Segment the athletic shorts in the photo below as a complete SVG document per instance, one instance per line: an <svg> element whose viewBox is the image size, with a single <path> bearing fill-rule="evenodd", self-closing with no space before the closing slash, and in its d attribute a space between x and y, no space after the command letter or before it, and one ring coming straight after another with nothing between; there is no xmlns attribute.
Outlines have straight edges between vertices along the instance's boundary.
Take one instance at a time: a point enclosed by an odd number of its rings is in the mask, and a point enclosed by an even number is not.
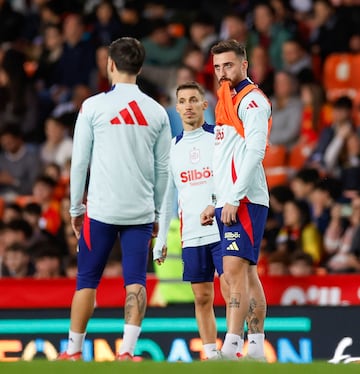
<svg viewBox="0 0 360 374"><path fill-rule="evenodd" d="M149 246L152 234L153 224L149 224L125 226L108 224L92 219L85 215L83 227L79 241L77 285L77 290L88 288L96 289L99 283L110 253L114 246L116 240L120 239L120 243L122 254L122 265L124 282L125 286L132 284L137 284L146 285L146 276L148 260Z"/></svg>
<svg viewBox="0 0 360 374"><path fill-rule="evenodd" d="M184 266L183 273L183 280L193 282L191 283L206 282L213 282L215 269L220 276L223 272L222 257L221 243L219 242L209 244L195 247L185 247L182 251L182 257Z"/></svg>
<svg viewBox="0 0 360 374"><path fill-rule="evenodd" d="M221 216L222 208L216 208L215 213L221 238L222 252L223 256L234 256L246 259L253 265L257 264L261 243L263 236L268 213L268 208L262 205L250 203L240 203L237 214L237 222L228 227L221 222Z"/></svg>

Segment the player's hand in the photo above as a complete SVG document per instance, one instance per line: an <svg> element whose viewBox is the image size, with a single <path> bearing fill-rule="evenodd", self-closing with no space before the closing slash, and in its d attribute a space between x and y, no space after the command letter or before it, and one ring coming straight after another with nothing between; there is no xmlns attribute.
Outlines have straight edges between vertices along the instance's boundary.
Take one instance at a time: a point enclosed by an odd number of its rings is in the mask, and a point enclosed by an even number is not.
<svg viewBox="0 0 360 374"><path fill-rule="evenodd" d="M225 224L223 225L229 226L237 222L237 212L239 207L226 203L223 208L222 210L221 217L221 221Z"/></svg>
<svg viewBox="0 0 360 374"><path fill-rule="evenodd" d="M160 246L162 245L156 245L155 243L155 247L153 249L153 260L159 265L161 265L165 261L167 254L167 247L166 245Z"/></svg>
<svg viewBox="0 0 360 374"><path fill-rule="evenodd" d="M200 221L201 225L205 226L208 225L212 225L214 220L215 213L215 209L214 206L210 205L205 208L205 209L200 215Z"/></svg>
<svg viewBox="0 0 360 374"><path fill-rule="evenodd" d="M84 215L80 215L82 216L72 217L71 218L71 222L72 228L74 232L77 239L81 238L80 237L81 230L83 225L84 217Z"/></svg>

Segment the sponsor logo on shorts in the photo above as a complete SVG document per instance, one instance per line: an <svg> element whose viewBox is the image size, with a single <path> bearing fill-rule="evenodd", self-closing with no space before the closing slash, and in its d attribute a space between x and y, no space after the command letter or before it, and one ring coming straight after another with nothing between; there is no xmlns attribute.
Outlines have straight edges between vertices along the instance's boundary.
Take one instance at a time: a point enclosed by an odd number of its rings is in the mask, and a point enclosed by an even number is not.
<svg viewBox="0 0 360 374"><path fill-rule="evenodd" d="M226 249L228 251L239 251L239 247L237 246L236 242L232 242Z"/></svg>
<svg viewBox="0 0 360 374"><path fill-rule="evenodd" d="M238 232L226 232L224 236L225 238L226 239L230 241L230 240L232 241L236 239L240 238L240 233Z"/></svg>

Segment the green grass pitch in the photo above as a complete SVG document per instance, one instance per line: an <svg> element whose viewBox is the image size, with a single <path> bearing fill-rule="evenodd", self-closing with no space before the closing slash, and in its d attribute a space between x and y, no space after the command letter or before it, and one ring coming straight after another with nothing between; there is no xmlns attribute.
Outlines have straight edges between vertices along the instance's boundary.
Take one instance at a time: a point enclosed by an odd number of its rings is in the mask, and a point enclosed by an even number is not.
<svg viewBox="0 0 360 374"><path fill-rule="evenodd" d="M154 374L178 374L182 373L191 374L233 373L280 374L295 374L299 373L314 374L322 373L331 374L335 374L360 373L360 364L355 363L334 365L326 362L317 362L306 364L280 363L232 362L224 361L210 362L172 363L162 362L146 361L134 363L135 362L53 362L45 360L36 360L28 362L0 362L0 374L19 374L23 373L30 374L115 374L139 373Z"/></svg>

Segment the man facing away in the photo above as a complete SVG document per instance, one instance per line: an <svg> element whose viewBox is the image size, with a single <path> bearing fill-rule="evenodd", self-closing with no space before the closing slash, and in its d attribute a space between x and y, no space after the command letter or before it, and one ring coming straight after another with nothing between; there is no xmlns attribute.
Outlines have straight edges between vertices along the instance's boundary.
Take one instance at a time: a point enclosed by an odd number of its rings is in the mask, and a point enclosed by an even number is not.
<svg viewBox="0 0 360 374"><path fill-rule="evenodd" d="M135 82L144 61L145 51L139 41L133 38L124 37L114 41L109 47L109 53L107 69L112 88L109 92L96 95L85 100L79 112L75 127L70 179L71 206L70 211L73 229L79 241L77 282L71 308L71 319L67 351L59 355L60 360L81 360L83 342L85 337L87 324L94 310L96 291L109 255L118 236L122 250L122 260L126 297L124 314L125 324L122 344L116 358L118 360L132 360L146 309L146 273L149 243L152 236L156 234L158 216L168 177L168 162L171 137L168 117L163 107L139 90ZM86 204L83 203L88 167L90 167L90 173Z"/></svg>
<svg viewBox="0 0 360 374"><path fill-rule="evenodd" d="M247 77L248 63L244 46L234 40L220 41L212 49L215 74L220 86L218 93L219 100L216 109L216 120L214 160L213 165L216 196L216 204L208 206L201 215L201 221L203 225L211 224L215 215L218 224L222 243L224 277L229 286L229 301L227 313L227 331L222 348L222 356L226 359L237 360L236 348L244 343L244 324L246 319L248 327L248 356L257 359L264 359L264 323L266 312L266 300L257 272L257 263L269 205L269 196L262 161L264 157L269 132L271 125L271 105L263 94Z"/></svg>
<svg viewBox="0 0 360 374"><path fill-rule="evenodd" d="M221 247L217 224L204 226L200 224L199 216L204 206L209 205L209 198L213 193L212 161L214 146L214 126L204 122L204 112L207 107L204 89L196 82L190 81L178 86L176 92L176 108L181 118L183 127L182 133L172 139L170 154L168 187L161 210L159 225L160 231L153 252L155 261L160 265L165 259L167 234L172 214L173 201L178 190L178 201L181 232L183 268L183 280L191 282L195 305L195 313L205 355L209 359L215 359L219 356L216 345L217 331L213 305L214 297L214 289L213 285L215 269L219 275L221 288L224 299L228 300L227 289L223 276Z"/></svg>

